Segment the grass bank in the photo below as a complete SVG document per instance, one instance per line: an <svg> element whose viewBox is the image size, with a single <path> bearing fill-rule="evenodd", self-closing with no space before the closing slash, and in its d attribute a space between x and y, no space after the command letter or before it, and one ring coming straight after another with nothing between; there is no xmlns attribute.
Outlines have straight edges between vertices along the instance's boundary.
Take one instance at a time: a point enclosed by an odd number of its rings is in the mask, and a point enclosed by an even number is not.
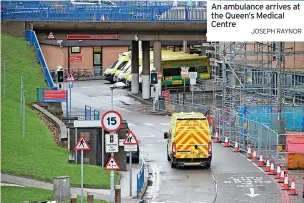
<svg viewBox="0 0 304 203"><path fill-rule="evenodd" d="M25 201L34 202L34 201L38 201L53 200L53 192L49 190L39 189L40 188L22 187L1 186L1 194L2 194L1 198L1 202L4 203L10 203L14 202L17 203ZM94 200L94 203L107 203L106 201L102 200ZM77 202L81 202L81 197L78 196ZM87 199L85 197L84 199L84 203L87 203Z"/></svg>
<svg viewBox="0 0 304 203"><path fill-rule="evenodd" d="M46 86L43 80L43 73L41 67L37 63L35 50L24 40L15 38L5 35L1 35L2 51L1 59L6 61L6 99L1 95L1 111L2 117L1 121L2 129L2 137L1 141L2 147L2 172L12 174L53 182L53 178L57 176L71 176L71 186L80 186L80 165L68 164L68 150L57 146L54 141L51 133L43 121L39 119L35 113L28 107L35 99L35 93L36 87ZM104 170L99 167L90 165L84 165L84 183L86 187L98 187L109 188L110 184L110 172ZM26 90L26 137L22 138L22 120L20 116L20 77L24 76L24 86ZM3 90L3 77L2 79L2 92ZM119 179L117 173L115 179ZM3 73L3 69L0 71Z"/></svg>

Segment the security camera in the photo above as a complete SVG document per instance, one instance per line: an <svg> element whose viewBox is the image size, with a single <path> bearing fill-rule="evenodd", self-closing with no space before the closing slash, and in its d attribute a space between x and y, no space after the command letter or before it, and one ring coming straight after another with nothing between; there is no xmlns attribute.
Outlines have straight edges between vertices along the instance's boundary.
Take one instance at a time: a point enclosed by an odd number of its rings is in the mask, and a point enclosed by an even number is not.
<svg viewBox="0 0 304 203"><path fill-rule="evenodd" d="M135 36L134 34L134 40L137 41L139 40L137 33Z"/></svg>

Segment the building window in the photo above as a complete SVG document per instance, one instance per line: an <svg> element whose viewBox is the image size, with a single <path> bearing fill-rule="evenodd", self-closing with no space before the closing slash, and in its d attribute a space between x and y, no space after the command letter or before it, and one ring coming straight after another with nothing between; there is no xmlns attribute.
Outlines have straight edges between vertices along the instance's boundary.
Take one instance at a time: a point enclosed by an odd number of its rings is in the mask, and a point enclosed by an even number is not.
<svg viewBox="0 0 304 203"><path fill-rule="evenodd" d="M71 53L81 53L81 48L79 47L71 47Z"/></svg>

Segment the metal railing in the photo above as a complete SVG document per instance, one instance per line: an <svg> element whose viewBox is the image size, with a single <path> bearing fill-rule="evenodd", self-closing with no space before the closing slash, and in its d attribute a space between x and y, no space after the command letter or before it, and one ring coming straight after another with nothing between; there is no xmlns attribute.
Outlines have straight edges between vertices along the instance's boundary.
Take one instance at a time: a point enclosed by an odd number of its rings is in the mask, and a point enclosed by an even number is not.
<svg viewBox="0 0 304 203"><path fill-rule="evenodd" d="M154 6L148 5L136 6L138 5L116 6L106 6L76 5L65 3L43 2L43 4L35 3L31 4L24 2L21 4L11 4L5 1L1 14L3 20L26 20L49 21L71 21L94 22L98 21L119 22L161 22L178 21L182 22L197 21L206 21L206 8L188 7L174 7L167 5Z"/></svg>
<svg viewBox="0 0 304 203"><path fill-rule="evenodd" d="M58 88L55 85L50 73L45 59L43 54L38 40L35 32L30 30L28 30L25 32L25 36L26 40L30 42L35 48L37 55L37 59L39 64L41 64L43 72L44 72L44 77L47 82L48 85L50 89L55 90Z"/></svg>
<svg viewBox="0 0 304 203"><path fill-rule="evenodd" d="M100 118L100 112L93 109L92 108L92 107L85 105L84 115L84 119L82 120L99 120Z"/></svg>
<svg viewBox="0 0 304 203"><path fill-rule="evenodd" d="M44 90L50 90L50 88L44 87L37 87L36 90L36 101L38 102L42 102L43 100L43 98L44 94L43 96Z"/></svg>
<svg viewBox="0 0 304 203"><path fill-rule="evenodd" d="M139 196L139 194L142 190L144 185L145 171L144 173L145 166L144 162L141 166L139 173L137 175L137 199Z"/></svg>
<svg viewBox="0 0 304 203"><path fill-rule="evenodd" d="M75 80L98 80L102 79L102 71L101 69L83 68L76 68L78 69L71 68L69 72L68 69L63 69L64 73L64 78L66 81L70 73L72 73L74 77ZM51 76L53 79L53 81L56 81L57 79L57 71L55 70L51 70Z"/></svg>
<svg viewBox="0 0 304 203"><path fill-rule="evenodd" d="M224 142L226 136L227 137L231 146L235 144L236 138L239 145L239 149L242 151L247 152L248 146L256 149L257 154L260 154L261 151L264 157L268 156L277 163L281 161L280 160L278 149L278 146L283 144L279 138L279 134L270 128L266 125L257 121L252 120L242 117L240 117L238 112L231 112L223 110L218 108L212 107L211 109L212 123L212 127L213 137L217 133L221 142Z"/></svg>

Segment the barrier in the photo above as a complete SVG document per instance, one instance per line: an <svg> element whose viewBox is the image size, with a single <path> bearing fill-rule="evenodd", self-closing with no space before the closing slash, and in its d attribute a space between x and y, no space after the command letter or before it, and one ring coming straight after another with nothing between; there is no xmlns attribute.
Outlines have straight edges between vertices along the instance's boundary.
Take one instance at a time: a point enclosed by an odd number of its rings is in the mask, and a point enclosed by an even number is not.
<svg viewBox="0 0 304 203"><path fill-rule="evenodd" d="M50 73L45 59L43 54L38 40L35 32L31 30L27 30L25 33L25 37L27 41L29 41L32 46L34 46L37 54L38 63L41 64L43 72L44 72L44 77L47 82L48 85L51 90L57 90L57 88L54 83L54 82Z"/></svg>
<svg viewBox="0 0 304 203"><path fill-rule="evenodd" d="M144 171L145 165L144 162L141 166L139 173L137 175L137 199L139 196L139 194L143 188L144 184L145 171L144 173Z"/></svg>
<svg viewBox="0 0 304 203"><path fill-rule="evenodd" d="M43 87L37 87L36 90L36 101L38 102L42 102L43 100L43 94L44 90L51 90L49 88Z"/></svg>
<svg viewBox="0 0 304 203"><path fill-rule="evenodd" d="M248 146L256 149L257 154L263 153L263 156L268 156L276 162L279 162L278 147L280 143L279 134L272 129L268 126L262 123L242 117L240 115L238 111L231 112L214 107L212 107L210 112L212 117L213 129L212 130L213 134L218 133L219 139L223 143L226 136L227 136L231 145L234 145L236 138L238 141L240 151L248 152Z"/></svg>
<svg viewBox="0 0 304 203"><path fill-rule="evenodd" d="M89 106L85 105L85 113L83 121L84 120L99 120L100 118L100 112L95 110L91 110L93 109Z"/></svg>
<svg viewBox="0 0 304 203"><path fill-rule="evenodd" d="M92 22L101 21L103 20L99 17L103 15L107 22L160 22L179 21L183 22L196 21L206 21L206 8L190 7L182 7L174 8L170 5L154 5L142 4L144 5L129 4L125 6L118 5L112 6L88 5L75 5L64 2L55 2L45 1L40 3L36 1L29 3L25 1L18 1L18 3L11 3L8 1L4 1L4 10L2 13L2 20L20 20L53 21L73 21Z"/></svg>

